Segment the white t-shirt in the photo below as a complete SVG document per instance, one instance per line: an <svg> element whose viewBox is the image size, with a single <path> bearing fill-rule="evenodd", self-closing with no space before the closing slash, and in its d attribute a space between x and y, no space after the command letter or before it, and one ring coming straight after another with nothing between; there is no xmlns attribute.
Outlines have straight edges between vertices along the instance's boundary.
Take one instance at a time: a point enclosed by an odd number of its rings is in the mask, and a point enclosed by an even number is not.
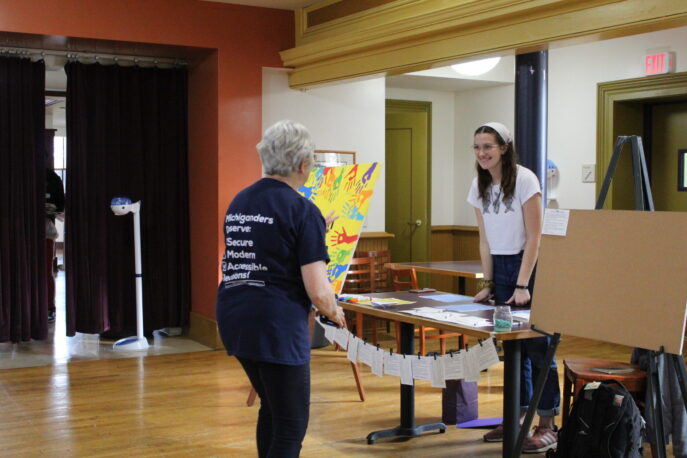
<svg viewBox="0 0 687 458"><path fill-rule="evenodd" d="M467 199L468 203L480 210L484 221L485 231L491 254L504 255L516 254L523 250L526 243L526 231L522 209L522 205L534 195L541 192L540 184L536 176L531 170L518 165L515 189L512 197L505 201L503 201L501 185L489 185L484 202L479 196L477 177L473 181Z"/></svg>

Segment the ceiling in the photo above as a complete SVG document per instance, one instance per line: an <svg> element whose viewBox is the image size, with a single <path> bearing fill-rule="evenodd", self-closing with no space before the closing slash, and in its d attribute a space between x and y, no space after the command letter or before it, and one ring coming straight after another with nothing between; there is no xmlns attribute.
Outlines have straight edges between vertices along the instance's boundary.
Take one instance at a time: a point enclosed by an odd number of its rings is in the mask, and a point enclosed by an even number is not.
<svg viewBox="0 0 687 458"><path fill-rule="evenodd" d="M400 75L386 77L386 86L393 88L432 90L455 92L468 91L493 86L513 84L515 73L515 56L503 56L495 68L480 76L464 76L453 71L450 66L437 68Z"/></svg>
<svg viewBox="0 0 687 458"><path fill-rule="evenodd" d="M322 0L202 0L205 1L211 1L223 3L227 3L269 8L289 10L294 10L308 6L317 3Z"/></svg>

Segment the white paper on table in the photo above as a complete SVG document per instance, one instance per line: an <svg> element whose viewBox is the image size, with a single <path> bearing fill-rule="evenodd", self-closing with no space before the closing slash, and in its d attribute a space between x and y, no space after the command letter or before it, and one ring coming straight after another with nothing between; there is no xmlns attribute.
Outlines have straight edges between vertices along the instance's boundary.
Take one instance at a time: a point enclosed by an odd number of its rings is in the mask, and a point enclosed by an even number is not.
<svg viewBox="0 0 687 458"><path fill-rule="evenodd" d="M455 316L461 314L453 313L451 317L445 321L468 326L473 327L484 327L492 325L492 321L488 319L476 317L462 316Z"/></svg>
<svg viewBox="0 0 687 458"><path fill-rule="evenodd" d="M464 374L464 380L470 382L478 382L480 379L480 372L478 364L479 351L474 346L465 353L464 366L465 371Z"/></svg>
<svg viewBox="0 0 687 458"><path fill-rule="evenodd" d="M487 369L492 366L500 362L493 338L489 338L480 344L481 350L479 356L478 369L481 371Z"/></svg>
<svg viewBox="0 0 687 458"><path fill-rule="evenodd" d="M420 307L412 309L404 310L399 310L399 312L419 316L431 317L442 314L444 311L438 308L426 307Z"/></svg>
<svg viewBox="0 0 687 458"><path fill-rule="evenodd" d="M433 358L421 356L422 357L413 356L410 358L412 362L412 374L414 379L427 380L431 380L432 376L432 364Z"/></svg>
<svg viewBox="0 0 687 458"><path fill-rule="evenodd" d="M365 342L358 339L359 343L358 344L357 356L357 360L365 364L370 367L372 367L372 352L376 350L376 347L370 345Z"/></svg>
<svg viewBox="0 0 687 458"><path fill-rule="evenodd" d="M372 353L372 360L371 369L372 373L378 376L383 377L383 370L384 358L385 352L375 347Z"/></svg>
<svg viewBox="0 0 687 458"><path fill-rule="evenodd" d="M517 311L512 311L512 316L514 321L527 322L529 322L530 318L530 314L531 310L521 310Z"/></svg>
<svg viewBox="0 0 687 458"><path fill-rule="evenodd" d="M446 388L445 378L444 371L444 365L442 359L435 357L431 357L431 386L438 388Z"/></svg>
<svg viewBox="0 0 687 458"><path fill-rule="evenodd" d="M444 375L446 380L458 380L464 378L464 358L465 352L457 352L459 353L454 353L443 355L442 359L444 366Z"/></svg>
<svg viewBox="0 0 687 458"><path fill-rule="evenodd" d="M384 374L388 375L397 376L401 377L401 361L404 357L402 355L383 352L383 370Z"/></svg>
<svg viewBox="0 0 687 458"><path fill-rule="evenodd" d="M561 209L552 209L546 208L544 214L544 218L542 230L542 234L548 235L565 236L566 237L570 211Z"/></svg>
<svg viewBox="0 0 687 458"><path fill-rule="evenodd" d="M421 307L419 308L401 311L403 313L429 318L434 320L464 325L472 327L484 327L492 325L492 321L484 318L467 315L463 313L443 310L438 308Z"/></svg>
<svg viewBox="0 0 687 458"><path fill-rule="evenodd" d="M359 339L351 334L348 340L347 357L351 362L356 363L358 355L358 345L363 342Z"/></svg>
<svg viewBox="0 0 687 458"><path fill-rule="evenodd" d="M401 356L400 363L401 384L408 385L414 385L413 376L412 365L411 361L414 357L406 357L403 355L398 355Z"/></svg>
<svg viewBox="0 0 687 458"><path fill-rule="evenodd" d="M352 335L347 329L343 328L338 328L334 330L334 340L343 350L347 350L349 339Z"/></svg>

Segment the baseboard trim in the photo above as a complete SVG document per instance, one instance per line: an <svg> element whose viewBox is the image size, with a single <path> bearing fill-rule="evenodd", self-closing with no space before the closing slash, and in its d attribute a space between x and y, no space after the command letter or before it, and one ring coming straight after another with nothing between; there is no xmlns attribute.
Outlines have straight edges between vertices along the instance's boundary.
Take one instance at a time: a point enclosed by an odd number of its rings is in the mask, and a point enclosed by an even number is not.
<svg viewBox="0 0 687 458"><path fill-rule="evenodd" d="M218 329L216 320L204 316L192 311L190 314L190 324L188 333L188 337L202 344L214 349L224 349Z"/></svg>

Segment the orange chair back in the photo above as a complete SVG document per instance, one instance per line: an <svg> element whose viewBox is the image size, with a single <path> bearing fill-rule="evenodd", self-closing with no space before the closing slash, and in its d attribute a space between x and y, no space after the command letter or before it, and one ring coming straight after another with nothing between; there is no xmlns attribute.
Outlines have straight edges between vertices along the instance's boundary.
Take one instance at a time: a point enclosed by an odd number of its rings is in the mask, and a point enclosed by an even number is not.
<svg viewBox="0 0 687 458"><path fill-rule="evenodd" d="M355 257L362 258L370 257L375 259L375 292L391 291L389 283L390 277L388 269L384 266L391 261L390 252L387 250L374 250L362 251L356 250Z"/></svg>
<svg viewBox="0 0 687 458"><path fill-rule="evenodd" d="M344 281L343 292L354 294L375 292L376 288L376 278L375 259L371 257L363 258L352 258L350 264L348 272Z"/></svg>
<svg viewBox="0 0 687 458"><path fill-rule="evenodd" d="M415 269L406 269L390 268L390 270L394 291L402 291L412 289L419 289L419 287Z"/></svg>

